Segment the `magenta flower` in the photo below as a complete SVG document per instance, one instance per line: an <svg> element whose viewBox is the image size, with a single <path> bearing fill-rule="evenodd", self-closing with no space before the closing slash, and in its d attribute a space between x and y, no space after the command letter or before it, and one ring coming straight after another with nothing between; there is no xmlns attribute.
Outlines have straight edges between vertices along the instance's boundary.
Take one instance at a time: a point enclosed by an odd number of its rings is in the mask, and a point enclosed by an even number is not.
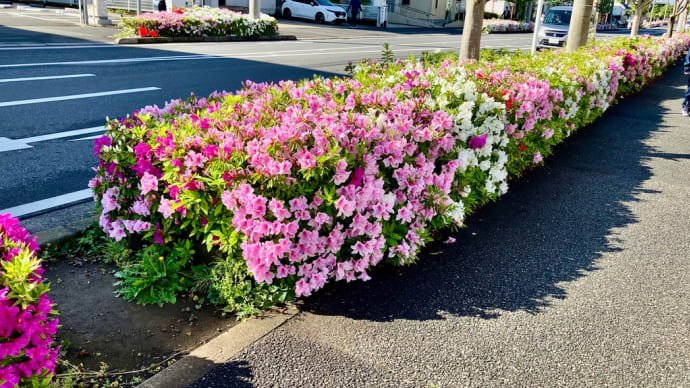
<svg viewBox="0 0 690 388"><path fill-rule="evenodd" d="M364 170L360 165L354 172L348 184L350 185L361 186L363 185L364 171Z"/></svg>
<svg viewBox="0 0 690 388"><path fill-rule="evenodd" d="M472 149L478 149L482 148L486 145L486 141L487 135L485 132L484 134L477 136L473 136L470 140L468 144Z"/></svg>

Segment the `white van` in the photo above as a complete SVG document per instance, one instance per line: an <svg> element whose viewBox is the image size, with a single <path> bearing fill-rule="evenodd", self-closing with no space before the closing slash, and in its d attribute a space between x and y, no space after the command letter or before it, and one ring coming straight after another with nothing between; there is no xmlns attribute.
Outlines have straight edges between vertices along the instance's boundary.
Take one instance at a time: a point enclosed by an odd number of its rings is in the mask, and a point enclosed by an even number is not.
<svg viewBox="0 0 690 388"><path fill-rule="evenodd" d="M543 22L538 33L538 49L564 47L567 40L567 36L573 8L570 6L557 6L549 9L544 17Z"/></svg>

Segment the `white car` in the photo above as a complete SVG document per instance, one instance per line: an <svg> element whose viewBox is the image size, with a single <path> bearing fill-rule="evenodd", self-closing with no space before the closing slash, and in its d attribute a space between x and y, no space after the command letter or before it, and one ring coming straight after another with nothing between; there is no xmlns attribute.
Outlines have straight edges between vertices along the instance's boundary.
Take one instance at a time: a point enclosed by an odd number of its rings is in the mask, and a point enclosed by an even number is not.
<svg viewBox="0 0 690 388"><path fill-rule="evenodd" d="M293 17L298 18L313 20L318 23L330 23L339 24L345 22L347 18L347 14L344 8L337 6L326 0L286 0L283 4L281 10L284 17L289 19Z"/></svg>

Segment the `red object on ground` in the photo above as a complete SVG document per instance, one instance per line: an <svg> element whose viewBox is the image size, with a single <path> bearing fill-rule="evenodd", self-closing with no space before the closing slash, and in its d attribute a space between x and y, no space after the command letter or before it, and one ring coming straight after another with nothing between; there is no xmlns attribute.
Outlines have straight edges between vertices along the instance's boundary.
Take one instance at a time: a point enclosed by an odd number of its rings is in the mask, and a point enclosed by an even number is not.
<svg viewBox="0 0 690 388"><path fill-rule="evenodd" d="M156 31L152 30L148 31L149 36L154 38L158 38L159 36Z"/></svg>
<svg viewBox="0 0 690 388"><path fill-rule="evenodd" d="M146 37L148 36L147 29L144 27L139 27L138 32L139 36L142 37Z"/></svg>

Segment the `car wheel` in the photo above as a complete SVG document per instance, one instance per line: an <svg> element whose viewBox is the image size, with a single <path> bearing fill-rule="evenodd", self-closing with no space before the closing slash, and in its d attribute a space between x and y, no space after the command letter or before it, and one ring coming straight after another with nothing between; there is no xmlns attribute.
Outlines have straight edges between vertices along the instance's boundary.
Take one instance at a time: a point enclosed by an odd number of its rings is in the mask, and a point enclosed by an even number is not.
<svg viewBox="0 0 690 388"><path fill-rule="evenodd" d="M291 10L288 8L287 8L283 10L283 15L285 19L291 19L292 15L291 14Z"/></svg>
<svg viewBox="0 0 690 388"><path fill-rule="evenodd" d="M316 23L321 24L323 24L325 21L324 15L322 13L318 13L315 15L315 19Z"/></svg>

